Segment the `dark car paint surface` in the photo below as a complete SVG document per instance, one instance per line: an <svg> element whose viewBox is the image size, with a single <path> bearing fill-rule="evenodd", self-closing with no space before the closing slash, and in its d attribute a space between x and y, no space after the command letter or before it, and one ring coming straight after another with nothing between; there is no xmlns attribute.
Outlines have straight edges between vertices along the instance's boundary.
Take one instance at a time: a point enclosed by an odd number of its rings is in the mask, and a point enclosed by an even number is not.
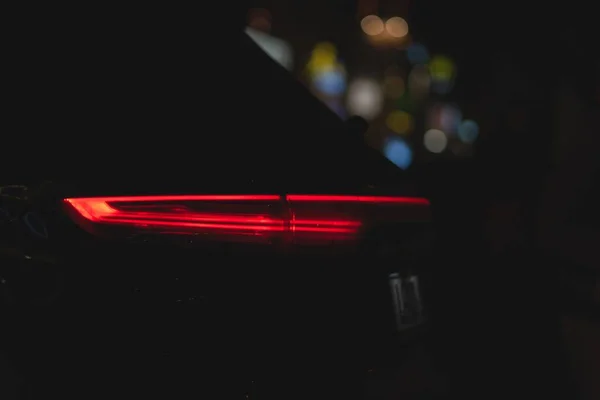
<svg viewBox="0 0 600 400"><path fill-rule="evenodd" d="M221 378L241 394L252 379L271 388L283 382L298 382L298 375L307 377L306 387L317 385L333 371L365 371L372 365L393 364L391 347L401 346L395 330L388 275L394 271L416 272L425 258L413 248L378 256L375 249L366 244L349 252L283 253L264 248L194 244L186 238L175 240L159 238L122 242L97 240L77 228L56 205L30 203L23 198L17 202L21 215L2 224L2 273L8 282L5 286L11 291L9 314L12 358L16 360L24 374L37 382L49 380L59 388L71 381L74 373L82 383L98 385L98 379L107 380L106 388L125 381L129 389L154 388L168 391L172 385L184 386L192 393L201 393ZM426 224L398 224L370 243L374 245L396 239L398 245L415 242L427 246ZM43 223L48 236L40 235L23 222L22 215L33 208Z"/></svg>

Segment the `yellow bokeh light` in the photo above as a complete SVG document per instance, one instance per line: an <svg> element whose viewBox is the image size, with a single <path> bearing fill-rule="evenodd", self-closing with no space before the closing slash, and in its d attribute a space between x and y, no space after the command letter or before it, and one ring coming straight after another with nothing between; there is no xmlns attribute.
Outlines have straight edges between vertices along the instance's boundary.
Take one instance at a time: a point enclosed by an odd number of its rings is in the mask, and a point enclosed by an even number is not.
<svg viewBox="0 0 600 400"><path fill-rule="evenodd" d="M313 55L314 53L333 54L337 54L337 52L336 48L332 43L328 42L319 42L315 47L313 51Z"/></svg>
<svg viewBox="0 0 600 400"><path fill-rule="evenodd" d="M324 42L317 44L312 52L311 57L308 63L307 67L309 74L314 75L335 69L338 64L337 59L337 51L334 45L328 42Z"/></svg>
<svg viewBox="0 0 600 400"><path fill-rule="evenodd" d="M447 57L443 56L435 56L431 61L429 65L429 69L431 77L436 80L441 81L448 81L452 79L454 75L455 71L455 67L453 62Z"/></svg>
<svg viewBox="0 0 600 400"><path fill-rule="evenodd" d="M411 115L403 111L397 110L392 112L387 116L386 120L386 124L390 130L396 133L401 134L407 134L411 132L413 128L413 119Z"/></svg>

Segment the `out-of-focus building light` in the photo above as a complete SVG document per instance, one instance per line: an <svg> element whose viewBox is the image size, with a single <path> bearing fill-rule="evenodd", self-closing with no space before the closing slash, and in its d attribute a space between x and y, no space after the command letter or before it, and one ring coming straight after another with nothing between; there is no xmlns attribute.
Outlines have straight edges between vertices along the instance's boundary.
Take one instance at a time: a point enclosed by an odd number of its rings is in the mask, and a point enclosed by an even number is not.
<svg viewBox="0 0 600 400"><path fill-rule="evenodd" d="M456 134L458 130L462 120L462 113L460 109L455 105L449 104L441 104L438 109L439 114L438 117L438 126L432 126L432 128L438 128L444 132L448 135L452 135Z"/></svg>
<svg viewBox="0 0 600 400"><path fill-rule="evenodd" d="M407 134L411 132L413 128L413 119L411 115L406 112L399 110L395 110L390 113L386 118L386 124L389 129L396 133L401 134Z"/></svg>
<svg viewBox="0 0 600 400"><path fill-rule="evenodd" d="M343 95L346 89L346 71L343 64L338 60L337 49L332 43L326 42L321 42L316 45L311 54L310 60L307 65L307 70L311 82L312 88L316 91L318 95L333 96L335 97Z"/></svg>
<svg viewBox="0 0 600 400"><path fill-rule="evenodd" d="M466 120L462 121L458 128L458 138L464 143L473 143L477 138L479 134L479 126L474 120Z"/></svg>
<svg viewBox="0 0 600 400"><path fill-rule="evenodd" d="M337 58L337 51L334 45L328 42L321 42L316 45L311 54L307 67L309 73L313 78L318 75L335 69L339 66Z"/></svg>
<svg viewBox="0 0 600 400"><path fill-rule="evenodd" d="M294 59L291 45L285 41L250 27L246 28L246 32L258 45L261 49L282 66L289 70L293 68Z"/></svg>
<svg viewBox="0 0 600 400"><path fill-rule="evenodd" d="M452 79L454 75L455 69L454 64L448 57L442 56L435 56L431 61L429 67L431 75L434 80L446 81Z"/></svg>
<svg viewBox="0 0 600 400"><path fill-rule="evenodd" d="M407 57L410 63L414 65L421 64L427 64L429 61L430 55L429 57L429 52L425 46L419 43L413 43L407 48L406 53Z"/></svg>
<svg viewBox="0 0 600 400"><path fill-rule="evenodd" d="M433 153L442 153L446 149L448 142L446 135L443 131L436 129L430 129L425 133L424 138L424 145L427 150Z"/></svg>
<svg viewBox="0 0 600 400"><path fill-rule="evenodd" d="M406 169L412 164L413 158L413 152L410 146L401 138L394 137L388 139L385 143L383 149L384 155L393 163L397 166L402 169Z"/></svg>
<svg viewBox="0 0 600 400"><path fill-rule="evenodd" d="M408 35L409 29L408 24L403 18L399 17L392 17L386 21L385 26L386 31L393 37L398 38L402 38Z"/></svg>
<svg viewBox="0 0 600 400"><path fill-rule="evenodd" d="M341 95L345 92L346 88L346 77L343 69L339 68L328 71L325 71L317 75L313 79L313 84L315 88L322 93L328 95L333 96L337 96Z"/></svg>
<svg viewBox="0 0 600 400"><path fill-rule="evenodd" d="M380 34L384 32L385 27L384 23L381 18L375 15L368 15L361 20L361 27L364 33L370 36L375 36Z"/></svg>
<svg viewBox="0 0 600 400"><path fill-rule="evenodd" d="M430 74L432 79L431 90L436 93L441 94L446 94L450 92L453 86L456 73L456 68L453 62L448 57L442 56L434 56L429 65Z"/></svg>
<svg viewBox="0 0 600 400"><path fill-rule="evenodd" d="M427 112L426 125L426 129L439 129L449 136L453 136L457 134L460 128L462 121L462 113L458 106L452 104L438 103L431 106Z"/></svg>
<svg viewBox="0 0 600 400"><path fill-rule="evenodd" d="M360 78L350 83L348 87L347 102L347 108L350 114L358 115L368 120L375 118L380 113L383 106L383 91L379 83L372 79Z"/></svg>

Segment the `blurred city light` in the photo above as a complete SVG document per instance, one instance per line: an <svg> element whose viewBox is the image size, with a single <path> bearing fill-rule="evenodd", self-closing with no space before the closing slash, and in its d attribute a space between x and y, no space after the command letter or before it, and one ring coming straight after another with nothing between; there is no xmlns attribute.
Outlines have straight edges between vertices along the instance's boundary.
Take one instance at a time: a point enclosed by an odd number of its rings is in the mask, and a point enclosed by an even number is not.
<svg viewBox="0 0 600 400"><path fill-rule="evenodd" d="M461 141L465 143L473 143L477 138L479 134L479 126L474 120L466 120L462 121L458 128L458 136Z"/></svg>
<svg viewBox="0 0 600 400"><path fill-rule="evenodd" d="M289 70L293 69L293 51L289 43L265 33L250 27L246 28L246 32L267 54L281 65Z"/></svg>
<svg viewBox="0 0 600 400"><path fill-rule="evenodd" d="M413 153L411 148L402 138L393 137L386 140L383 151L386 157L393 163L397 166L402 169L406 169L412 164L413 158Z"/></svg>
<svg viewBox="0 0 600 400"><path fill-rule="evenodd" d="M313 84L316 89L322 93L327 95L336 96L342 95L346 89L346 79L344 71L341 68L328 71L325 71L317 75L313 79Z"/></svg>
<svg viewBox="0 0 600 400"><path fill-rule="evenodd" d="M462 121L462 113L458 107L451 104L439 103L432 106L429 110L426 123L426 127L429 129L438 129L444 132L448 135L451 136L457 132Z"/></svg>
<svg viewBox="0 0 600 400"><path fill-rule="evenodd" d="M383 33L385 29L385 25L381 18L375 15L368 15L361 20L361 27L364 33L370 36L375 36Z"/></svg>
<svg viewBox="0 0 600 400"><path fill-rule="evenodd" d="M403 38L408 34L409 30L407 22L403 18L399 17L392 17L386 21L385 26L386 31L392 36L396 38Z"/></svg>
<svg viewBox="0 0 600 400"><path fill-rule="evenodd" d="M429 53L426 47L419 43L413 43L407 48L406 53L407 57L410 63L414 65L421 64L427 64L429 61Z"/></svg>
<svg viewBox="0 0 600 400"><path fill-rule="evenodd" d="M346 111L343 106L342 97L346 90L346 71L344 65L339 61L336 46L329 42L321 42L314 47L307 65L307 70L310 80L310 85L315 95L319 98L333 111L341 117L345 117Z"/></svg>
<svg viewBox="0 0 600 400"><path fill-rule="evenodd" d="M367 36L368 42L372 45L379 48L402 48L410 43L409 36L409 27L407 21L400 17L393 17L384 22L381 18L375 15L368 15L362 19L360 24L363 31Z"/></svg>
<svg viewBox="0 0 600 400"><path fill-rule="evenodd" d="M337 50L333 44L328 42L321 42L315 46L311 54L307 67L308 72L312 78L323 73L336 69L338 67Z"/></svg>
<svg viewBox="0 0 600 400"><path fill-rule="evenodd" d="M450 59L444 56L435 56L431 61L429 66L431 75L434 80L439 80L444 81L452 79L454 72L454 65Z"/></svg>
<svg viewBox="0 0 600 400"><path fill-rule="evenodd" d="M427 43L420 37L413 38L412 27L404 16L406 10L394 9L365 0L358 3L357 13L359 24L354 20L355 33L360 33L360 40L348 32L342 32L338 35L327 34L327 22L317 19L313 21L325 24L309 36L281 24L281 34L305 52L294 57L306 60L305 68L298 70L301 79L316 97L342 118L353 115L361 116L370 122L368 137L370 144L376 146L395 164L405 169L420 157L427 161L426 152L458 157L472 156L474 142L479 134L479 127L474 120L464 120L459 104L450 104L443 99L451 93L457 83L457 67L449 55L431 53ZM265 9L252 9L248 15L249 33L270 55L291 70L291 46L280 46L277 38L270 35L271 23L280 16ZM318 37L328 37L332 41L314 42ZM339 53L342 48L348 65L343 63ZM457 87L461 92L451 98L461 99L463 87ZM321 4L322 10L313 10L316 14L329 8ZM420 151L413 153L414 146L418 146ZM344 29L343 25L335 25L336 29ZM290 18L284 12L280 18ZM394 15L387 12L399 12Z"/></svg>
<svg viewBox="0 0 600 400"><path fill-rule="evenodd" d="M390 112L386 119L386 124L389 129L396 133L401 134L407 134L411 132L413 128L413 119L411 115L404 111L398 110Z"/></svg>
<svg viewBox="0 0 600 400"><path fill-rule="evenodd" d="M425 133L424 138L424 145L427 150L433 153L442 153L446 149L448 142L446 135L443 131L436 129L430 129Z"/></svg>
<svg viewBox="0 0 600 400"><path fill-rule="evenodd" d="M441 107L440 123L440 127L446 134L451 135L457 133L460 124L462 120L462 112L457 106L448 104Z"/></svg>
<svg viewBox="0 0 600 400"><path fill-rule="evenodd" d="M351 82L348 88L347 107L350 114L354 114L362 117L368 120L375 118L381 111L383 106L383 91L379 83L374 80L365 78L360 78Z"/></svg>
<svg viewBox="0 0 600 400"><path fill-rule="evenodd" d="M448 94L452 88L454 81L456 70L454 63L447 56L434 56L429 64L429 69L431 76L431 90L436 93L441 94Z"/></svg>

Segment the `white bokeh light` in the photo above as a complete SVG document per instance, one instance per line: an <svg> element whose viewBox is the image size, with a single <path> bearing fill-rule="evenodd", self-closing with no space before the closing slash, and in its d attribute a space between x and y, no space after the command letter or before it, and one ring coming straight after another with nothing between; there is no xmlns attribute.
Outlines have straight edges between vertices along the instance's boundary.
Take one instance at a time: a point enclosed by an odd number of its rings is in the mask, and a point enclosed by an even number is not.
<svg viewBox="0 0 600 400"><path fill-rule="evenodd" d="M370 79L362 78L351 82L348 88L347 104L347 108L350 114L358 115L368 120L375 118L381 111L383 104L383 91L381 85Z"/></svg>
<svg viewBox="0 0 600 400"><path fill-rule="evenodd" d="M448 142L446 135L443 131L436 129L430 129L425 133L424 138L424 145L427 150L433 153L441 153L446 149Z"/></svg>

